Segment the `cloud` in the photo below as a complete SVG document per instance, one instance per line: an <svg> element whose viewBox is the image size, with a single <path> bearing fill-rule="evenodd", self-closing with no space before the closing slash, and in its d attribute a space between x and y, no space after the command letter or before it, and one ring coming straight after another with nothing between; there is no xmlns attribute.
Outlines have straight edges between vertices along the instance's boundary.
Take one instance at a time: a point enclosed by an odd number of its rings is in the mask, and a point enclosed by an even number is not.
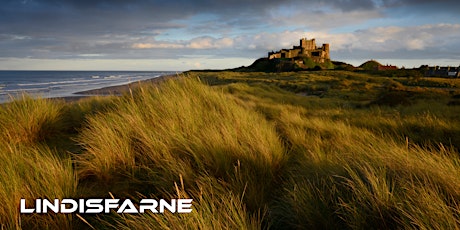
<svg viewBox="0 0 460 230"><path fill-rule="evenodd" d="M168 1L152 0L30 0L26 1L4 0L0 6L0 51L0 58L70 59L74 58L97 59L177 59L191 55L206 55L214 58L219 57L255 58L265 56L268 51L292 47L302 37L316 38L318 44L330 42L333 55L339 59L346 57L367 57L372 58L377 56L410 58L415 56L436 57L441 53L453 57L459 57L460 44L459 25L435 23L427 25L418 25L415 19L421 15L426 18L436 14L442 14L458 20L457 10L460 6L460 1L442 0L435 2L424 0L333 0L329 1L317 0L238 0L226 1L204 0L191 1L185 0ZM408 13L415 22L394 26L391 22L404 20ZM375 21L382 22L379 27L371 27ZM398 14L398 18L386 21L393 14Z"/></svg>
<svg viewBox="0 0 460 230"><path fill-rule="evenodd" d="M368 59L375 58L398 59L460 59L460 24L431 24L427 25L402 27L400 26L393 26L372 28L346 33L337 34L323 33L311 33L312 36L326 40L331 44L332 57L338 59L355 58Z"/></svg>
<svg viewBox="0 0 460 230"><path fill-rule="evenodd" d="M290 46L289 42L295 41L296 46L298 38L306 36L310 38L315 38L318 44L323 43L330 43L332 51L347 51L352 52L358 50L362 50L370 52L376 52L387 53L401 51L410 51L436 49L440 51L441 47L451 47L450 50L459 50L460 46L460 24L430 24L418 26L394 26L378 27L358 30L350 32L338 33L332 33L325 31L311 31L311 32L299 30L293 31L285 31L281 33L271 34L262 33L249 39L254 41L258 41L261 47L276 47L276 49L287 48ZM243 43L250 43L248 40Z"/></svg>
<svg viewBox="0 0 460 230"><path fill-rule="evenodd" d="M355 33L357 41L355 48L383 52L387 52L401 50L422 50L426 49L452 46L459 47L460 45L460 24L433 24L428 25L405 27L399 27L395 26L389 27L382 27L374 28L358 31Z"/></svg>
<svg viewBox="0 0 460 230"><path fill-rule="evenodd" d="M362 0L336 0L327 2L318 0L305 1L301 0L255 0L249 1L241 0L225 1L203 0L192 1L184 0L169 1L151 0L134 0L130 1L118 0L64 0L60 1L52 0L39 0L27 1L5 0L0 6L0 21L5 22L0 29L0 34L11 32L21 35L29 35L33 36L53 34L57 36L65 34L96 35L111 32L116 34L131 33L150 30L157 32L172 29L193 27L198 32L211 32L217 29L233 28L246 29L253 29L253 26L263 27L278 19L280 15L269 15L273 12L289 9L302 9L303 14L308 15L313 13L319 9L329 9L341 11L348 11L360 9L375 9L374 1ZM207 21L204 28L189 21L193 17L202 15L213 16L211 21ZM357 20L361 15L346 15L348 18L353 17ZM183 20L182 24L174 23ZM361 19L366 20L369 15Z"/></svg>
<svg viewBox="0 0 460 230"><path fill-rule="evenodd" d="M290 48L294 45L298 45L298 40L303 37L315 38L318 45L325 43L331 43L332 57L339 59L352 57L367 58L383 57L388 58L408 58L412 55L417 58L421 56L439 58L440 52L455 58L460 56L460 24L429 24L418 26L392 26L371 28L341 33L333 33L326 31L287 30L280 32L264 32L223 37L203 36L194 37L187 40L165 40L159 39L155 36L110 36L100 35L97 39L87 40L70 39L70 43L52 40L42 41L40 46L35 45L30 39L12 39L16 36L0 36L4 39L10 38L7 43L0 41L0 43L11 44L20 42L27 50L21 51L21 49L1 54L16 57L51 58L61 58L68 59L74 57L118 59L132 58L137 59L147 58L156 59L171 59L183 57L190 55L206 55L216 57L222 57L255 58L265 56L268 51Z"/></svg>
<svg viewBox="0 0 460 230"><path fill-rule="evenodd" d="M131 48L138 49L198 49L196 50L203 49L220 49L231 48L234 43L233 39L228 37L220 38L217 39L210 36L204 36L202 37L197 37L187 41L180 40L173 42L162 42L158 41L139 43L135 43L131 45Z"/></svg>
<svg viewBox="0 0 460 230"><path fill-rule="evenodd" d="M329 1L315 0L254 0L250 1L240 0L225 1L203 0L190 1L186 0L167 1L157 0L60 0L32 0L28 1L4 0L0 6L0 20L5 23L0 30L2 34L5 30L25 33L29 31L35 33L63 32L98 33L106 31L122 31L126 32L139 31L147 29L158 30L164 30L187 26L174 24L173 21L186 20L198 15L214 15L214 20L198 31L208 28L215 29L223 28L221 26L245 28L249 25L265 25L278 22L299 24L303 22L307 25L311 23L316 29L320 23L324 27L336 24L363 22L371 18L381 17L383 11L401 7L410 7L410 13L422 11L426 13L435 12L458 14L457 10L460 6L459 0L442 0L434 2L426 0L404 0L400 1L392 0L333 0ZM321 16L323 21L316 18ZM198 24L191 27L199 27Z"/></svg>
<svg viewBox="0 0 460 230"><path fill-rule="evenodd" d="M168 43L136 43L131 46L131 47L135 49L173 49L184 48L184 46L180 44Z"/></svg>
<svg viewBox="0 0 460 230"><path fill-rule="evenodd" d="M205 37L200 37L192 39L186 46L187 48L196 49L221 49L228 48L232 47L234 43L232 38L227 38L229 37L217 39L207 36Z"/></svg>
<svg viewBox="0 0 460 230"><path fill-rule="evenodd" d="M71 69L76 70L132 70L136 71L143 70L150 71L154 70L159 71L178 71L202 68L209 69L232 68L236 66L248 65L252 63L253 59L243 58L218 58L196 57L186 57L188 58L166 59L162 59L153 61L150 59L137 59L135 63L130 59L85 59L87 58L69 60L63 59L34 59L0 58L0 70L7 70L67 70Z"/></svg>
<svg viewBox="0 0 460 230"><path fill-rule="evenodd" d="M431 10L434 11L438 11L442 9L451 9L455 12L460 6L460 2L456 0L439 0L435 1L427 0L381 0L381 2L382 6L389 7L393 7L410 6L414 7L416 9L420 7L424 7L428 5L431 6Z"/></svg>
<svg viewBox="0 0 460 230"><path fill-rule="evenodd" d="M248 53L264 55L266 51L277 50L284 48L290 48L294 45L298 45L298 40L303 37L315 38L318 46L324 43L329 43L331 48L332 57L340 60L354 57L368 59L381 57L388 58L455 58L460 59L460 24L428 24L430 25L412 26L392 26L372 28L342 33L332 33L325 31L315 31L311 32L301 30L285 31L278 33L267 33L263 32L255 35L247 36L241 36L234 38L234 49L244 50Z"/></svg>
<svg viewBox="0 0 460 230"><path fill-rule="evenodd" d="M354 11L324 11L318 10L307 12L304 11L303 8L301 8L290 11L280 12L271 12L272 24L279 26L299 26L315 30L327 30L332 28L336 28L347 25L355 25L360 24L372 19L382 18L385 16L379 11L374 9L370 10Z"/></svg>

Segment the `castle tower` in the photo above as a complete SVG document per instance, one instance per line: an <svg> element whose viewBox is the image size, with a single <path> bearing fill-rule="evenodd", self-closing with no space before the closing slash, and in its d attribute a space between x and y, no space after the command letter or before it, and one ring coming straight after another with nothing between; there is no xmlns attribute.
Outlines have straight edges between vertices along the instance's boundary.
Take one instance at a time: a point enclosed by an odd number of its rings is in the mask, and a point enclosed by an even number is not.
<svg viewBox="0 0 460 230"><path fill-rule="evenodd" d="M305 48L307 40L305 39L307 38L304 38L300 39L300 46L301 48Z"/></svg>
<svg viewBox="0 0 460 230"><path fill-rule="evenodd" d="M326 59L330 59L330 51L329 44L325 43L327 44L323 44L322 48L325 53L325 54L324 58Z"/></svg>
<svg viewBox="0 0 460 230"><path fill-rule="evenodd" d="M316 47L315 39L307 40L306 38L302 38L300 41L300 47L306 50L314 50Z"/></svg>

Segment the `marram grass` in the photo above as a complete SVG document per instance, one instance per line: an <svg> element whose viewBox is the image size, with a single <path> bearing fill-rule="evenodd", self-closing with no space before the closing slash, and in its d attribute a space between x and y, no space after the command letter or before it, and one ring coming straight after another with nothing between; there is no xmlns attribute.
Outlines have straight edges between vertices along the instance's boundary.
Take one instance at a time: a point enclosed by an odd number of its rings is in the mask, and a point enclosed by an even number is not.
<svg viewBox="0 0 460 230"><path fill-rule="evenodd" d="M35 100L31 97L25 94L20 97L7 104L2 105L0 109L0 129L2 130L0 137L3 141L15 144L19 143L28 144L32 144L43 141L59 133L62 126L62 110L64 106L62 102L56 101L52 101L49 99L43 99Z"/></svg>
<svg viewBox="0 0 460 230"><path fill-rule="evenodd" d="M75 196L77 187L76 173L74 173L70 159L63 160L59 158L55 152L44 146L36 146L32 147L28 146L7 144L3 144L0 148L0 199L3 203L0 207L0 227L3 229L31 229L36 228L69 229L73 223L72 221L75 217L71 215L53 215L49 214L33 215L19 215L19 205L20 199L26 199L27 204L33 203L35 199L43 198L52 199L61 199Z"/></svg>
<svg viewBox="0 0 460 230"><path fill-rule="evenodd" d="M81 177L94 176L107 183L113 183L120 177L140 177L147 181L146 191L157 192L172 185L182 175L186 184L195 184L198 176L205 173L225 181L235 194L242 195L248 206L255 209L269 200L271 189L277 179L285 161L285 152L274 127L259 114L239 106L228 96L192 79L182 79L168 82L149 88L143 88L139 91L120 100L116 110L90 118L87 127L82 131L80 141L86 151L78 157L79 173ZM243 176L234 175L234 169L237 165Z"/></svg>
<svg viewBox="0 0 460 230"><path fill-rule="evenodd" d="M406 100L411 103L391 107L371 103L381 100L382 92L413 90L404 79L379 77L342 71L274 74L240 73L196 73L155 85L146 85L121 97L90 99L74 103L64 103L47 99L35 100L28 98L3 105L0 112L0 159L0 198L7 201L0 209L1 229L76 229L85 228L108 229L373 229L460 229L460 159L458 150L460 133L459 108L447 105L450 100L448 93L427 89L419 90ZM18 199L106 197L133 198L193 198L193 211L189 214L118 214L114 212L102 215L19 215ZM432 85L426 80L416 84Z"/></svg>

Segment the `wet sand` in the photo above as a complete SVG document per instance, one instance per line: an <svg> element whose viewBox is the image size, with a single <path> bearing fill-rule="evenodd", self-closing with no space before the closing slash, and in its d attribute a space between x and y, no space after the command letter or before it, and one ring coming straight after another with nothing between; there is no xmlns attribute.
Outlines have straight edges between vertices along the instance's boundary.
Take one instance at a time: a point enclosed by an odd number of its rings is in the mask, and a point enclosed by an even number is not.
<svg viewBox="0 0 460 230"><path fill-rule="evenodd" d="M72 96L49 98L55 100L62 100L66 102L76 102L82 99L87 98L93 96L119 96L128 91L137 88L143 84L148 83L154 83L152 84L158 83L164 81L168 79L180 77L177 73L172 75L164 75L154 78L127 84L115 86L105 87L97 89L83 91L74 93Z"/></svg>
<svg viewBox="0 0 460 230"><path fill-rule="evenodd" d="M141 85L147 83L158 83L172 78L176 78L180 75L175 74L173 75L165 75L150 79L131 83L129 84L115 86L105 87L103 88L84 91L73 93L76 95L75 98L80 98L84 97L97 95L101 96L110 95L121 95L124 93L129 91L129 89L133 89L137 88ZM70 99L72 98L74 97L70 97Z"/></svg>

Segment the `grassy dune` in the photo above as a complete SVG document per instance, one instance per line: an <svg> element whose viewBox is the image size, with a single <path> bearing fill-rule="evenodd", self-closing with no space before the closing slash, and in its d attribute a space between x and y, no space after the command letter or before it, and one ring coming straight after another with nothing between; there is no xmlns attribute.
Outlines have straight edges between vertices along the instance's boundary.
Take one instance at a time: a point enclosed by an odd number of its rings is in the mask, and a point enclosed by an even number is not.
<svg viewBox="0 0 460 230"><path fill-rule="evenodd" d="M6 202L0 209L0 222L3 229L49 228L54 229L264 229L346 229L393 228L450 229L460 228L460 106L456 105L460 92L457 80L392 78L349 72L321 72L276 73L191 72L182 78L142 87L121 97L100 97L69 103L46 99L33 100L25 97L0 108L0 198ZM19 214L19 199L111 197L137 199L145 198L193 198L193 212L189 214L118 214L114 212L102 215Z"/></svg>

